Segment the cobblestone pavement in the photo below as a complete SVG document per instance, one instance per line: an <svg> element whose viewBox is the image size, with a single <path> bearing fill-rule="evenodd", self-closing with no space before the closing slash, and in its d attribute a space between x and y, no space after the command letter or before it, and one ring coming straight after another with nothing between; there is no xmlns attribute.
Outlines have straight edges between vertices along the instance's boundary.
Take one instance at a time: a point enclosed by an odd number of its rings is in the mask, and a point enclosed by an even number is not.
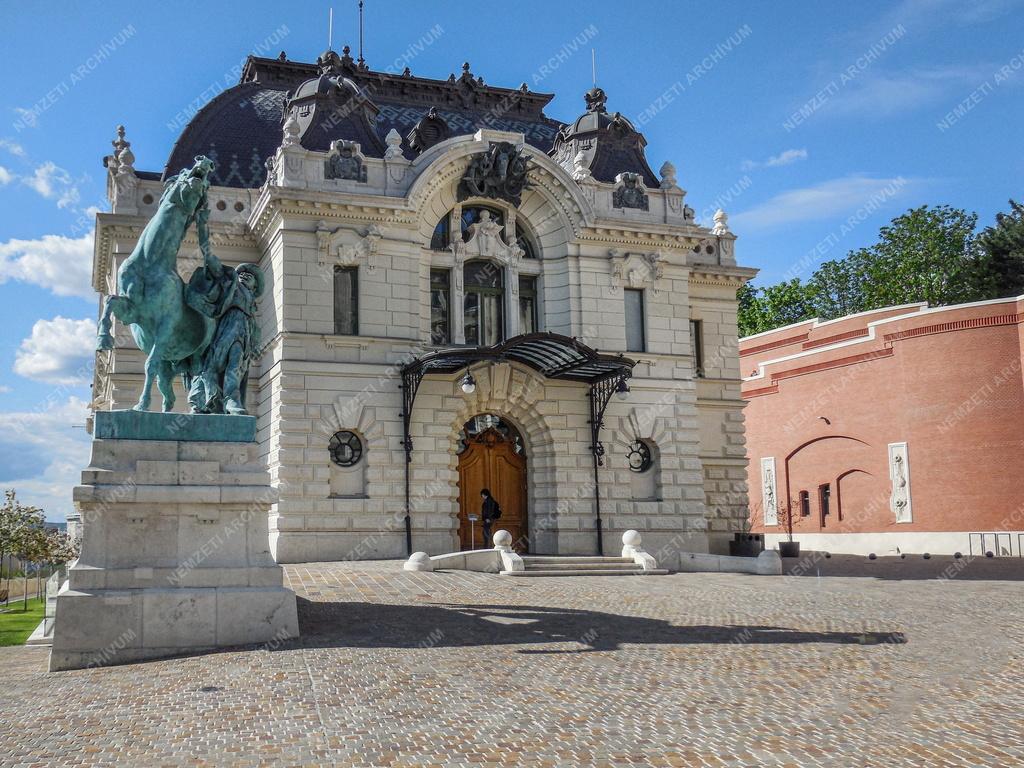
<svg viewBox="0 0 1024 768"><path fill-rule="evenodd" d="M289 581L300 597L301 641L120 667L47 674L45 649L0 648L4 684L0 705L0 766L186 766L325 765L384 766L1024 766L1023 563L975 562L951 579L932 579L953 561L904 564L835 559L809 563L804 577L761 577L730 574L680 574L663 577L506 578L465 572L405 573L396 561L286 566Z"/></svg>

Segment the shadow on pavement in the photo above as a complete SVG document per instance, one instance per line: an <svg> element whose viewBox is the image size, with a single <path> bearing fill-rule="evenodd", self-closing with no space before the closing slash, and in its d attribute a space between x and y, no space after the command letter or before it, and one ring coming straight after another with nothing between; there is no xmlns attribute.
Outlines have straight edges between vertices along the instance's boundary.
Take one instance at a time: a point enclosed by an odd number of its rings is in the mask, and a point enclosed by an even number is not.
<svg viewBox="0 0 1024 768"><path fill-rule="evenodd" d="M901 644L907 641L901 632L806 631L782 627L753 625L674 625L662 620L585 610L527 606L434 604L430 605L398 605L352 602L315 602L298 598L301 644L309 647L396 648L432 648L507 645L577 644L583 648L563 649L527 648L521 653L570 653L619 650L624 644L656 645L833 643L838 644Z"/></svg>
<svg viewBox="0 0 1024 768"><path fill-rule="evenodd" d="M829 557L822 551L806 551L798 558L786 558L782 560L784 575L801 576L844 577L855 577L894 580L922 580L939 579L953 581L961 580L1012 581L1024 581L1024 557L999 557L987 558L982 555L966 555L958 559L950 555L934 555L926 560L922 554L908 554L904 557L896 556L880 556L873 560L861 555L833 554Z"/></svg>

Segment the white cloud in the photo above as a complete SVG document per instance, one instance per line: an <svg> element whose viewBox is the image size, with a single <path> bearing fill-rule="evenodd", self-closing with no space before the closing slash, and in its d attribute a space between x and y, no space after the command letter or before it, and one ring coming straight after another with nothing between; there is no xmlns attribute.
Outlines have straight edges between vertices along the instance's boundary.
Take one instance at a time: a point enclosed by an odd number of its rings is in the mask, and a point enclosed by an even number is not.
<svg viewBox="0 0 1024 768"><path fill-rule="evenodd" d="M763 161L754 161L748 160L743 162L741 166L741 170L751 170L762 167L776 167L785 166L808 157L808 153L806 149L788 149L775 156L771 156Z"/></svg>
<svg viewBox="0 0 1024 768"><path fill-rule="evenodd" d="M877 71L866 74L839 93L826 105L826 109L834 115L866 117L886 117L942 102L959 99L985 81L992 73L992 67L977 65L966 66L944 65L943 66L921 67L895 73L887 74Z"/></svg>
<svg viewBox="0 0 1024 768"><path fill-rule="evenodd" d="M62 520L73 510L72 488L80 482L80 473L88 464L90 444L88 435L82 427L88 414L87 401L57 389L44 395L36 410L20 412L0 412L0 487L16 489L20 502L43 508L49 520Z"/></svg>
<svg viewBox="0 0 1024 768"><path fill-rule="evenodd" d="M97 296L91 286L91 268L93 245L93 232L78 238L71 238L59 235L47 235L35 240L12 239L0 244L0 284L10 279L17 280L41 286L60 296L76 296L94 301Z"/></svg>
<svg viewBox="0 0 1024 768"><path fill-rule="evenodd" d="M71 175L51 161L46 161L35 169L32 175L22 176L21 181L46 199L56 199L59 208L64 208L78 203L80 199L80 193Z"/></svg>
<svg viewBox="0 0 1024 768"><path fill-rule="evenodd" d="M0 147L6 150L11 154L20 157L24 157L26 154L24 148L19 144L9 139L0 139Z"/></svg>
<svg viewBox="0 0 1024 768"><path fill-rule="evenodd" d="M904 0L879 22L880 27L890 28L900 23L916 30L923 30L944 25L960 25L990 22L1022 6L1021 0L972 0L966 3L961 0Z"/></svg>
<svg viewBox="0 0 1024 768"><path fill-rule="evenodd" d="M915 182L902 177L880 178L858 174L830 180L808 187L783 192L756 206L733 216L731 223L735 231L763 229L794 223L823 219L838 215L851 213L861 207L876 206L907 191Z"/></svg>
<svg viewBox="0 0 1024 768"><path fill-rule="evenodd" d="M96 323L91 319L75 320L59 316L49 320L37 320L33 326L30 336L22 341L16 355L14 366L15 373L30 379L52 384L83 385L91 382L94 357L93 352L96 334Z"/></svg>
<svg viewBox="0 0 1024 768"><path fill-rule="evenodd" d="M6 385L0 385L0 394L6 394L11 392L12 388Z"/></svg>
<svg viewBox="0 0 1024 768"><path fill-rule="evenodd" d="M16 176L3 166L0 166L0 186L3 186L11 182Z"/></svg>

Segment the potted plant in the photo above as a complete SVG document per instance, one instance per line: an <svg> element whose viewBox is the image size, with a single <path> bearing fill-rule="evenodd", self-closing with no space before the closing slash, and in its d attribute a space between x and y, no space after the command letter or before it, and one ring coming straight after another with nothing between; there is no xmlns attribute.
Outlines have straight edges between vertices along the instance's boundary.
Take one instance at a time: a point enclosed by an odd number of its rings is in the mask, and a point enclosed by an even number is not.
<svg viewBox="0 0 1024 768"><path fill-rule="evenodd" d="M734 533L734 539L729 542L729 556L756 557L764 550L764 539L762 533L751 533L751 523L749 518L744 518L741 523L741 530Z"/></svg>
<svg viewBox="0 0 1024 768"><path fill-rule="evenodd" d="M786 504L778 508L777 514L785 528L787 535L787 541L780 541L778 544L778 550L781 557L786 558L792 558L799 557L800 553L800 542L793 539L794 516L799 513L794 513L794 509L799 507L791 498Z"/></svg>

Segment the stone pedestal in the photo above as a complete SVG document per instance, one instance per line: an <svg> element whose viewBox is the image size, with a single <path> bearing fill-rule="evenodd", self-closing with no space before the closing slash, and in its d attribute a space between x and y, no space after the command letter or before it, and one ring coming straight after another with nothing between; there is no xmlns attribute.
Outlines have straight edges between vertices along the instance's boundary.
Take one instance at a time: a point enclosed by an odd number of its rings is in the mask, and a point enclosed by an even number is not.
<svg viewBox="0 0 1024 768"><path fill-rule="evenodd" d="M163 418L178 440L129 439L133 416L97 412L97 434L118 434L117 439L94 439L91 462L73 496L82 518L82 551L57 599L56 623L50 660L51 671L130 662L249 643L277 643L298 635L295 593L283 586L283 570L270 556L267 514L277 495L259 463L254 442L211 442L206 418L174 414L147 414L146 419ZM224 430L226 440L246 435L246 431Z"/></svg>

